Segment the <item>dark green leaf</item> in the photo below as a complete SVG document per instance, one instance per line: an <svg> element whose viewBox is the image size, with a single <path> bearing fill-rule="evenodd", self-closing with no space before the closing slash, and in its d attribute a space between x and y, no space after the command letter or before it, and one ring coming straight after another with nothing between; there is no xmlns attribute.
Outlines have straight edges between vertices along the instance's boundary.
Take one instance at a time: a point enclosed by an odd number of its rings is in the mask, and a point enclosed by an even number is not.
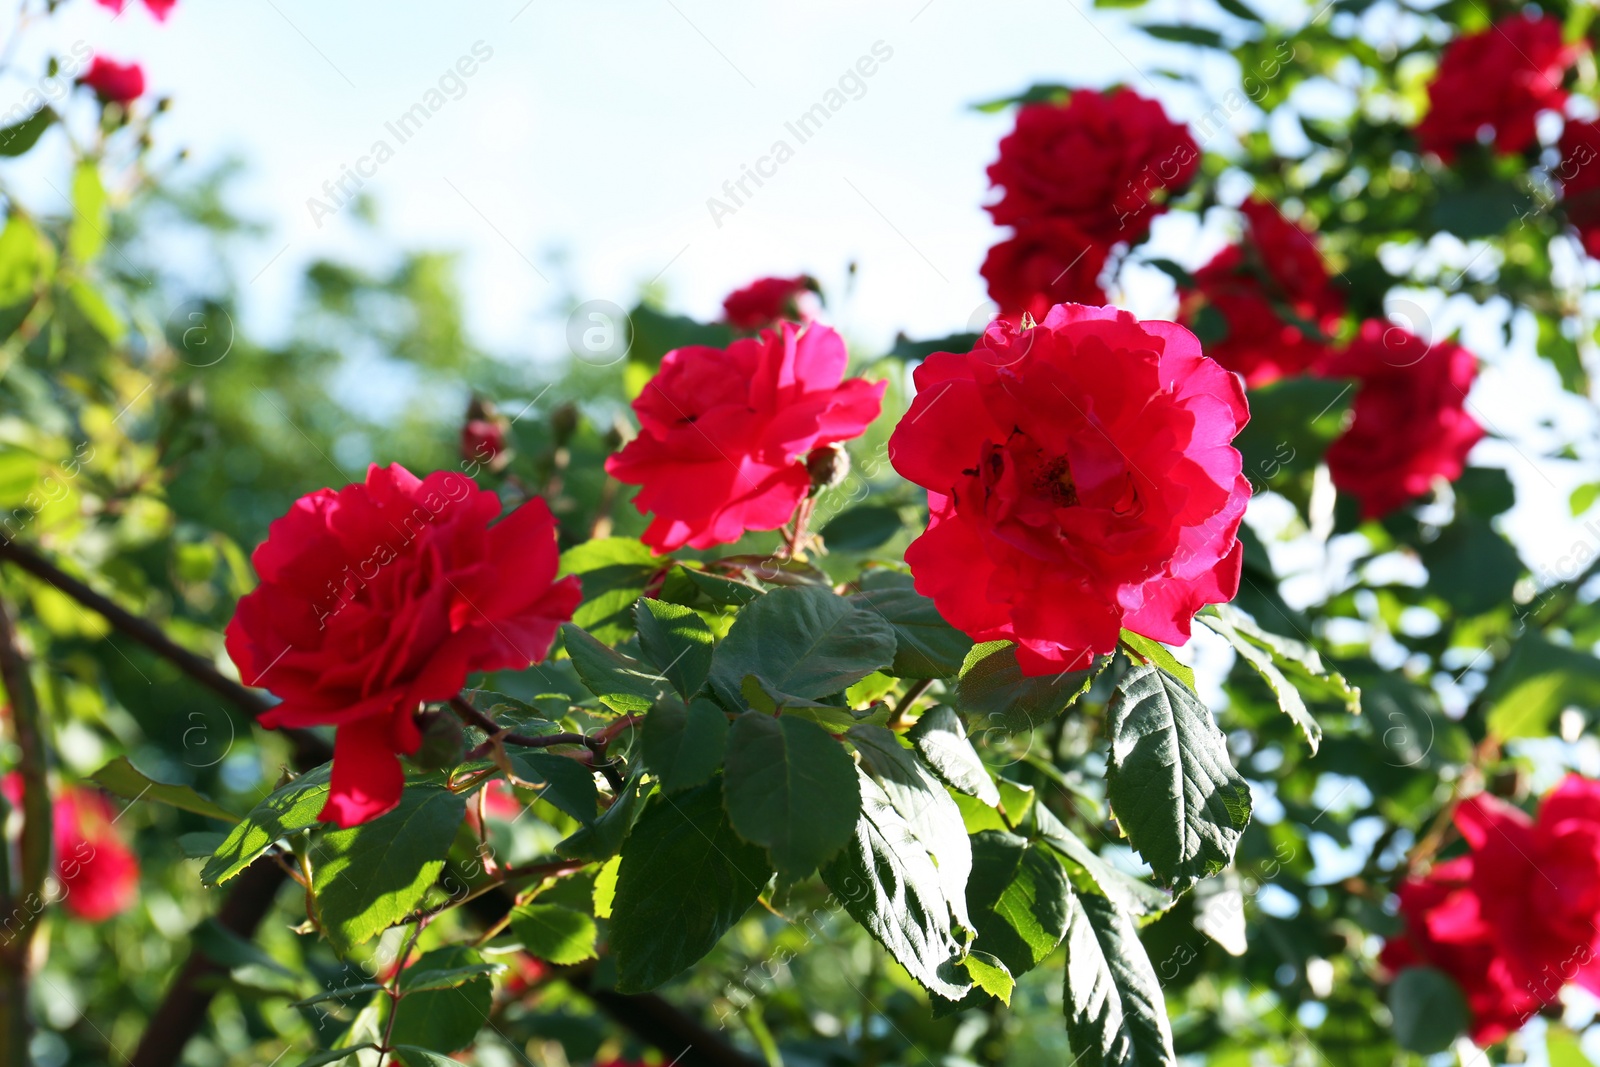
<svg viewBox="0 0 1600 1067"><path fill-rule="evenodd" d="M716 649L711 683L727 707L741 707L741 686L746 675L756 674L778 691L809 699L833 695L893 661L896 650L894 630L878 615L855 606L824 587L800 586L776 589L743 608L725 640Z"/></svg>
<svg viewBox="0 0 1600 1067"><path fill-rule="evenodd" d="M1000 803L999 794L987 769L966 735L963 724L954 710L945 705L938 705L921 715L908 736L925 762L946 784L993 807Z"/></svg>
<svg viewBox="0 0 1600 1067"><path fill-rule="evenodd" d="M672 691L667 679L655 668L606 646L571 623L562 626L564 645L583 684L604 703L615 711L626 713L642 712Z"/></svg>
<svg viewBox="0 0 1600 1067"><path fill-rule="evenodd" d="M596 927L593 918L586 914L557 904L536 903L516 907L511 913L511 927L527 952L537 958L556 965L571 965L595 957Z"/></svg>
<svg viewBox="0 0 1600 1067"><path fill-rule="evenodd" d="M0 157L16 157L22 155L34 146L47 128L56 121L57 115L50 107L42 107L27 118L17 123L0 129Z"/></svg>
<svg viewBox="0 0 1600 1067"><path fill-rule="evenodd" d="M899 508L879 505L861 505L841 513L823 526L820 533L827 548L834 551L864 552L878 547L899 533L903 527Z"/></svg>
<svg viewBox="0 0 1600 1067"><path fill-rule="evenodd" d="M1263 21L1259 15L1241 0L1217 0L1218 5L1230 14L1242 19L1259 23Z"/></svg>
<svg viewBox="0 0 1600 1067"><path fill-rule="evenodd" d="M454 1052L472 1043L477 1034L487 1023L493 1000L493 985L487 975L479 975L454 987L415 992L402 997L395 1009L394 1027L390 1040L394 1045L412 1047L418 1051L437 1050L442 1053ZM483 963L477 952L463 946L452 946L428 951L409 968L424 972L440 973ZM432 1065L438 1061L413 1058L414 1062ZM455 1062L440 1056L447 1064Z"/></svg>
<svg viewBox="0 0 1600 1067"><path fill-rule="evenodd" d="M1096 668L1035 677L1024 676L1016 660L1014 644L1001 641L975 645L966 657L952 696L955 706L973 717L974 732L979 735L1007 735L1026 732L1058 715L1089 687Z"/></svg>
<svg viewBox="0 0 1600 1067"><path fill-rule="evenodd" d="M594 636L601 643L612 645L626 639L634 630L633 607L653 576L666 562L639 541L629 538L603 538L582 543L562 553L560 575L578 575L582 588L583 599L572 619L573 624Z"/></svg>
<svg viewBox="0 0 1600 1067"><path fill-rule="evenodd" d="M331 765L322 765L280 787L253 808L243 821L236 825L212 858L202 867L201 878L206 885L215 886L235 876L277 841L317 825L317 817L327 799Z"/></svg>
<svg viewBox="0 0 1600 1067"><path fill-rule="evenodd" d="M852 841L822 872L823 880L849 913L925 988L949 1000L960 1000L971 987L971 981L959 963L964 951L951 934L950 904L945 897L938 871L923 849L905 847L913 832L877 783L863 772L860 779L861 815Z"/></svg>
<svg viewBox="0 0 1600 1067"><path fill-rule="evenodd" d="M966 892L979 943L1005 963L1012 976L1019 976L1041 963L1059 945L1065 933L1070 886L1060 861L1043 845L1030 844L1026 839L1002 831L985 831L972 838L973 870Z"/></svg>
<svg viewBox="0 0 1600 1067"><path fill-rule="evenodd" d="M587 766L571 758L539 750L513 749L507 754L519 783L538 791L539 797L586 825L595 822L598 801L598 793L592 770Z"/></svg>
<svg viewBox="0 0 1600 1067"><path fill-rule="evenodd" d="M1177 1063L1161 987L1132 920L1105 898L1090 894L1068 893L1066 972L1063 1000L1074 1062L1086 1067L1174 1067Z"/></svg>
<svg viewBox="0 0 1600 1067"><path fill-rule="evenodd" d="M369 1042L341 1049L324 1050L300 1062L299 1067L322 1067L343 1061L365 1050L375 1048L374 1044Z"/></svg>
<svg viewBox="0 0 1600 1067"><path fill-rule="evenodd" d="M312 850L314 895L321 924L337 951L344 954L405 917L434 883L466 812L463 798L448 791L438 779L409 778L397 808L369 823L326 833Z"/></svg>
<svg viewBox="0 0 1600 1067"><path fill-rule="evenodd" d="M162 783L139 771L126 756L118 756L91 775L91 780L109 792L132 803L142 799L164 804L232 824L239 823L239 817L188 786Z"/></svg>
<svg viewBox="0 0 1600 1067"><path fill-rule="evenodd" d="M901 334L897 336L895 344L886 357L910 362L920 361L937 352L966 353L973 350L980 338L979 333L960 333L941 338L922 341L914 341ZM997 111L1006 109L1015 104L1035 102L1036 94L1059 88L1036 86L1021 96L1007 98L976 105L975 109L981 111Z"/></svg>
<svg viewBox="0 0 1600 1067"><path fill-rule="evenodd" d="M1160 881L1183 889L1227 866L1250 817L1251 797L1248 785L1230 763L1225 738L1208 711L1185 685L1159 667L1134 665L1123 678L1107 708L1107 731L1111 744L1107 772L1107 795L1120 826Z"/></svg>
<svg viewBox="0 0 1600 1067"><path fill-rule="evenodd" d="M746 840L765 847L781 880L796 882L833 857L850 838L860 811L855 785L856 773L850 757L825 729L805 719L749 712L736 718L729 732L724 787L727 805L734 829Z"/></svg>
<svg viewBox="0 0 1600 1067"><path fill-rule="evenodd" d="M677 701L664 701L653 707L645 717L642 740L645 763L660 778L662 790L677 792L705 783L722 764L728 731L726 714L711 701L701 698L690 702L687 706Z"/></svg>
<svg viewBox="0 0 1600 1067"><path fill-rule="evenodd" d="M1392 1016L1395 1038L1402 1048L1424 1056L1446 1051L1458 1036L1464 1032L1471 1020L1467 1005L1459 987L1448 975L1431 967L1420 966L1403 969L1389 988L1388 1002Z"/></svg>
<svg viewBox="0 0 1600 1067"><path fill-rule="evenodd" d="M402 973L400 987L403 994L456 988L480 977L489 977L500 973L506 969L505 964L468 963L445 966L423 966L420 960L416 964L408 968Z"/></svg>
<svg viewBox="0 0 1600 1067"><path fill-rule="evenodd" d="M645 598L637 602L635 613L642 654L672 685L686 701L700 690L710 672L715 640L709 627L692 609L658 600Z"/></svg>
<svg viewBox="0 0 1600 1067"><path fill-rule="evenodd" d="M1166 892L1116 868L1100 857L1062 823L1043 805L1032 806L1032 817L1038 837L1057 851L1069 865L1069 873L1074 874L1074 884L1081 890L1105 896L1123 910L1139 916L1155 915L1169 908L1174 898Z"/></svg>
<svg viewBox="0 0 1600 1067"><path fill-rule="evenodd" d="M849 598L852 603L878 614L893 628L896 644L893 661L887 673L904 678L944 678L956 675L973 644L971 639L948 624L938 612L932 600L916 592L910 576L890 572Z"/></svg>
<svg viewBox="0 0 1600 1067"><path fill-rule="evenodd" d="M598 861L605 860L617 854L641 812L648 791L643 785L643 770L636 769L625 783L621 792L608 808L590 824L582 827L556 846L557 854L565 857Z"/></svg>
<svg viewBox="0 0 1600 1067"><path fill-rule="evenodd" d="M1222 36L1215 31L1196 26L1181 24L1143 24L1138 27L1149 35L1157 39L1170 42L1190 44L1219 50L1225 47Z"/></svg>
<svg viewBox="0 0 1600 1067"><path fill-rule="evenodd" d="M714 781L673 797L657 792L623 846L612 911L610 945L618 970L618 991L642 992L659 986L702 958L755 901L772 874L763 851L742 841L729 824L723 808L721 781Z"/></svg>

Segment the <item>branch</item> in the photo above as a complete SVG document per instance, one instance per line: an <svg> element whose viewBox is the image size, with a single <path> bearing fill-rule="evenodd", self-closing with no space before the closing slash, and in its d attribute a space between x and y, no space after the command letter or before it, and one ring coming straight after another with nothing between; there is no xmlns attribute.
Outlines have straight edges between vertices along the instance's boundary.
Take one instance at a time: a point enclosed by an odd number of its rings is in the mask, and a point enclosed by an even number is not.
<svg viewBox="0 0 1600 1067"><path fill-rule="evenodd" d="M155 624L128 611L36 553L14 541L0 540L0 560L12 563L101 615L119 631L176 667L195 681L228 700L253 718L273 707L273 702L261 694L222 674L210 660L174 642ZM332 758L332 748L318 735L304 729L286 728L279 731L290 739L295 749L296 762L303 770Z"/></svg>
<svg viewBox="0 0 1600 1067"><path fill-rule="evenodd" d="M23 1064L29 1062L28 975L31 944L37 917L28 902L44 899L44 884L50 872L53 837L53 817L47 779L48 757L40 709L29 673L29 666L4 603L0 601L0 677L11 705L15 737L20 753L18 768L21 780L22 821L18 891L11 909L0 920L8 928L20 917L17 928L0 950L0 1047L7 1062ZM0 839L0 848L9 847Z"/></svg>

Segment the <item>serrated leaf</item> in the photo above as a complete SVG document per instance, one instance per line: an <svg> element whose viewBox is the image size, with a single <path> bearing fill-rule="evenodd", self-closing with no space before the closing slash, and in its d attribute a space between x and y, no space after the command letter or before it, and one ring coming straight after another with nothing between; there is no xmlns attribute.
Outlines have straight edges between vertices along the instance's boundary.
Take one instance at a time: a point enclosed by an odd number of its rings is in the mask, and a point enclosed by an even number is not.
<svg viewBox="0 0 1600 1067"><path fill-rule="evenodd" d="M962 962L973 982L978 988L1000 1000L1008 1007L1016 981L1002 960L988 953L973 949Z"/></svg>
<svg viewBox="0 0 1600 1067"><path fill-rule="evenodd" d="M1124 629L1120 636L1121 643L1137 658L1160 667L1179 679L1192 690L1196 688L1195 676L1192 668L1180 662L1169 648L1159 642Z"/></svg>
<svg viewBox="0 0 1600 1067"><path fill-rule="evenodd" d="M974 643L967 636L948 624L938 612L932 600L915 591L910 575L890 573L848 598L853 603L877 613L892 627L897 649L887 673L900 678L943 678L956 675Z"/></svg>
<svg viewBox="0 0 1600 1067"><path fill-rule="evenodd" d="M1087 689L1102 661L1088 669L1038 677L1023 676L1011 642L998 641L975 645L965 659L951 698L956 707L972 716L973 733L980 736L1011 735L1028 731L1058 715Z"/></svg>
<svg viewBox="0 0 1600 1067"><path fill-rule="evenodd" d="M711 701L701 698L686 705L674 700L663 701L651 709L644 719L642 742L645 762L660 779L662 789L668 792L677 792L702 784L710 778L722 764L726 747L728 728L726 714Z"/></svg>
<svg viewBox="0 0 1600 1067"><path fill-rule="evenodd" d="M727 809L734 829L747 841L764 847L782 881L796 882L833 857L850 838L860 811L855 768L843 747L821 726L800 718L750 712L735 718L729 733L723 785Z"/></svg>
<svg viewBox="0 0 1600 1067"><path fill-rule="evenodd" d="M1220 604L1197 616L1197 620L1225 638L1248 663L1261 674L1278 699L1280 708L1302 729L1314 755L1319 747L1322 734L1321 728L1304 704L1305 697L1341 703L1349 714L1361 714L1361 690L1348 683L1341 673L1326 666L1317 651L1307 644L1264 629L1247 614L1230 605ZM1287 697L1278 691L1282 685L1295 694Z"/></svg>
<svg viewBox="0 0 1600 1067"><path fill-rule="evenodd" d="M571 965L597 956L595 947L597 932L593 918L581 912L556 904L532 903L515 908L511 913L511 926L527 952L537 958L556 965Z"/></svg>
<svg viewBox="0 0 1600 1067"><path fill-rule="evenodd" d="M464 799L445 788L438 780L409 779L396 809L363 825L327 832L313 848L313 881L315 902L321 924L335 948L343 955L405 917L435 882L465 814Z"/></svg>
<svg viewBox="0 0 1600 1067"><path fill-rule="evenodd" d="M317 817L328 797L330 764L317 767L281 786L254 807L242 822L235 826L210 860L202 867L201 878L206 885L216 886L235 876L277 841L318 825Z"/></svg>
<svg viewBox="0 0 1600 1067"><path fill-rule="evenodd" d="M1123 678L1107 707L1106 724L1110 745L1107 773L1107 796L1117 820L1133 845L1162 882L1182 889L1228 866L1252 811L1249 786L1230 763L1225 738L1208 711L1185 685L1159 667L1135 664Z"/></svg>
<svg viewBox="0 0 1600 1067"><path fill-rule="evenodd" d="M415 992L403 996L395 1007L394 1026L388 1041L396 1046L440 1051L428 1053L452 1064L456 1062L439 1055L467 1047L487 1023L493 1000L493 984L487 974L477 974L452 987ZM440 973L451 972L483 964L481 955L466 946L449 946L429 951L411 965L411 970Z"/></svg>
<svg viewBox="0 0 1600 1067"><path fill-rule="evenodd" d="M1085 1067L1176 1067L1169 1020L1158 978L1139 939L1137 925L1106 898L1090 894L1068 893L1065 982L1063 1001L1074 1062Z"/></svg>
<svg viewBox="0 0 1600 1067"><path fill-rule="evenodd" d="M810 700L839 693L858 680L891 663L896 651L894 631L880 616L855 606L824 587L796 586L773 590L741 610L728 635L716 649L711 679L718 696L730 708L740 707L740 688L746 675L757 674L775 690Z"/></svg>
<svg viewBox="0 0 1600 1067"><path fill-rule="evenodd" d="M610 948L617 964L619 993L644 992L663 984L705 956L723 935L753 904L773 873L763 850L742 840L732 829L723 807L721 781L716 780L674 797L660 792L651 800L623 847L611 909Z"/></svg>
<svg viewBox="0 0 1600 1067"><path fill-rule="evenodd" d="M984 831L972 839L973 869L966 894L981 944L1003 962L1014 977L1033 969L1057 948L1065 933L1070 885L1060 862L1048 848L1004 831Z"/></svg>
<svg viewBox="0 0 1600 1067"><path fill-rule="evenodd" d="M692 609L658 600L646 598L637 602L635 618L640 637L641 650L646 658L686 701L690 699L700 690L710 672L714 647L714 638L709 627Z"/></svg>
<svg viewBox="0 0 1600 1067"><path fill-rule="evenodd" d="M291 1003L291 1007L299 1008L306 1007L332 1000L343 1000L353 997L372 994L385 988L382 984L375 982L364 982L348 986L335 988L313 996Z"/></svg>
<svg viewBox="0 0 1600 1067"><path fill-rule="evenodd" d="M92 774L90 779L107 791L132 803L141 799L156 802L219 820L232 825L240 822L239 816L222 807L188 786L159 782L136 768L126 756L118 756Z"/></svg>
<svg viewBox="0 0 1600 1067"><path fill-rule="evenodd" d="M595 822L598 803L598 791L591 768L568 757L536 750L516 749L506 753L519 784L537 791L539 797L586 825Z"/></svg>
<svg viewBox="0 0 1600 1067"><path fill-rule="evenodd" d="M1036 835L1060 854L1081 880L1075 882L1079 887L1108 897L1121 909L1139 916L1150 916L1164 911L1172 905L1174 898L1168 893L1110 865L1042 805L1035 805L1032 814Z"/></svg>
<svg viewBox="0 0 1600 1067"><path fill-rule="evenodd" d="M895 734L882 726L862 726L852 727L846 736L855 745L863 767L877 782L910 829L914 839L934 860L944 893L956 922L967 931L975 930L967 908L967 885L973 862L971 846L960 811L938 779L918 761L913 752L901 746Z"/></svg>
<svg viewBox="0 0 1600 1067"><path fill-rule="evenodd" d="M604 538L583 542L561 554L560 576L578 575L582 591L582 601L572 617L572 623L607 645L623 641L634 632L633 608L652 578L668 561L654 555L651 549L633 538Z"/></svg>
<svg viewBox="0 0 1600 1067"><path fill-rule="evenodd" d="M852 840L822 872L823 880L849 913L925 988L949 1000L960 1000L972 986L959 961L965 953L951 934L950 904L945 898L939 873L924 850L915 846L911 829L873 778L860 772L861 814Z"/></svg>
<svg viewBox="0 0 1600 1067"><path fill-rule="evenodd" d="M968 739L960 717L948 705L936 705L920 717L907 736L932 771L952 788L976 798L993 807L1000 803L1000 797L993 780L974 747Z"/></svg>
<svg viewBox="0 0 1600 1067"><path fill-rule="evenodd" d="M743 606L764 595L764 590L751 582L739 581L691 568L683 567L680 571L713 603L724 606Z"/></svg>
<svg viewBox="0 0 1600 1067"><path fill-rule="evenodd" d="M569 622L562 627L564 646L583 684L607 706L620 713L641 713L672 692L671 686L659 670L632 657L608 647Z"/></svg>
<svg viewBox="0 0 1600 1067"><path fill-rule="evenodd" d="M597 861L606 860L617 854L641 812L649 790L644 784L643 770L635 769L623 786L622 790L604 812L590 824L580 828L556 846L556 853L564 857Z"/></svg>

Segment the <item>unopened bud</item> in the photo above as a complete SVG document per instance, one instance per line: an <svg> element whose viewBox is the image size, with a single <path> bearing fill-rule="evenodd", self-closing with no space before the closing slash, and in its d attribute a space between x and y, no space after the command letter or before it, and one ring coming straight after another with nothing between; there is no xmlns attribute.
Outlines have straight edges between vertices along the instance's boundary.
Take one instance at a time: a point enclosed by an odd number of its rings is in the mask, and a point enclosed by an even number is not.
<svg viewBox="0 0 1600 1067"><path fill-rule="evenodd" d="M813 495L842 484L850 471L850 462L848 454L842 446L835 444L828 444L815 449L807 455L806 465L811 481Z"/></svg>

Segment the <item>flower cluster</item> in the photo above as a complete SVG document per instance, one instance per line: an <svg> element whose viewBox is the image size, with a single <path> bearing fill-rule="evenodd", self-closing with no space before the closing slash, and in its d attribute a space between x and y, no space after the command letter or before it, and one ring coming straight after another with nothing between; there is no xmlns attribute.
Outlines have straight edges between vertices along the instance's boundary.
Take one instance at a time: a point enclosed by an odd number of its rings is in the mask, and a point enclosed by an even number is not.
<svg viewBox="0 0 1600 1067"><path fill-rule="evenodd" d="M738 331L753 333L774 326L783 321L804 322L815 317L813 304L819 288L817 281L806 274L790 278L763 277L730 294L723 302L724 317L727 324Z"/></svg>
<svg viewBox="0 0 1600 1067"><path fill-rule="evenodd" d="M122 63L101 55L95 55L89 69L77 80L95 94L102 103L113 103L126 106L143 95L147 86L144 71L138 63ZM144 5L157 21L165 22L178 0L143 0ZM128 0L96 0L99 4L121 15L128 5Z"/></svg>
<svg viewBox="0 0 1600 1067"><path fill-rule="evenodd" d="M1207 354L1227 368L1241 374L1251 388L1308 371L1329 352L1329 338L1337 332L1345 301L1333 284L1311 232L1285 218L1275 204L1253 197L1239 209L1244 221L1243 240L1224 249L1193 275L1193 286L1180 289L1180 320L1193 329L1203 309L1212 308L1224 326L1223 336L1207 345Z"/></svg>
<svg viewBox="0 0 1600 1067"><path fill-rule="evenodd" d="M262 585L241 599L226 634L227 650L247 684L265 686L283 700L260 718L266 726L336 726L332 788L320 818L346 827L372 819L398 804L404 781L397 755L415 753L423 740L414 716L422 702L454 698L471 672L525 668L545 657L560 624L570 619L581 597L577 578L556 579L558 556L554 519L543 499L532 499L502 519L500 499L457 472L437 472L421 480L399 466L372 466L364 483L309 493L276 521L252 558Z"/></svg>
<svg viewBox="0 0 1600 1067"><path fill-rule="evenodd" d="M1454 823L1470 849L1465 855L1435 865L1425 877L1406 881L1399 889L1400 910L1406 926L1404 934L1386 943L1381 959L1391 973L1422 964L1440 969L1458 982L1472 1016L1471 1037L1481 1045L1492 1044L1518 1028L1571 981L1600 994L1600 794L1600 783L1571 774L1540 804L1536 819L1497 798L1479 794L1457 807Z"/></svg>
<svg viewBox="0 0 1600 1067"><path fill-rule="evenodd" d="M1165 210L1165 197L1186 187L1198 170L1200 150L1184 126L1170 121L1160 104L1124 87L1106 91L1079 89L1062 102L1028 104L1019 110L1014 131L999 143L999 158L987 170L992 183L1004 193L988 210L997 224L1013 227L1014 235L992 248L981 271L1003 316L1030 315L1036 320L1059 303L1104 304L1106 295L1098 282L1113 248L1120 243L1135 244L1144 238L1154 217Z"/></svg>

